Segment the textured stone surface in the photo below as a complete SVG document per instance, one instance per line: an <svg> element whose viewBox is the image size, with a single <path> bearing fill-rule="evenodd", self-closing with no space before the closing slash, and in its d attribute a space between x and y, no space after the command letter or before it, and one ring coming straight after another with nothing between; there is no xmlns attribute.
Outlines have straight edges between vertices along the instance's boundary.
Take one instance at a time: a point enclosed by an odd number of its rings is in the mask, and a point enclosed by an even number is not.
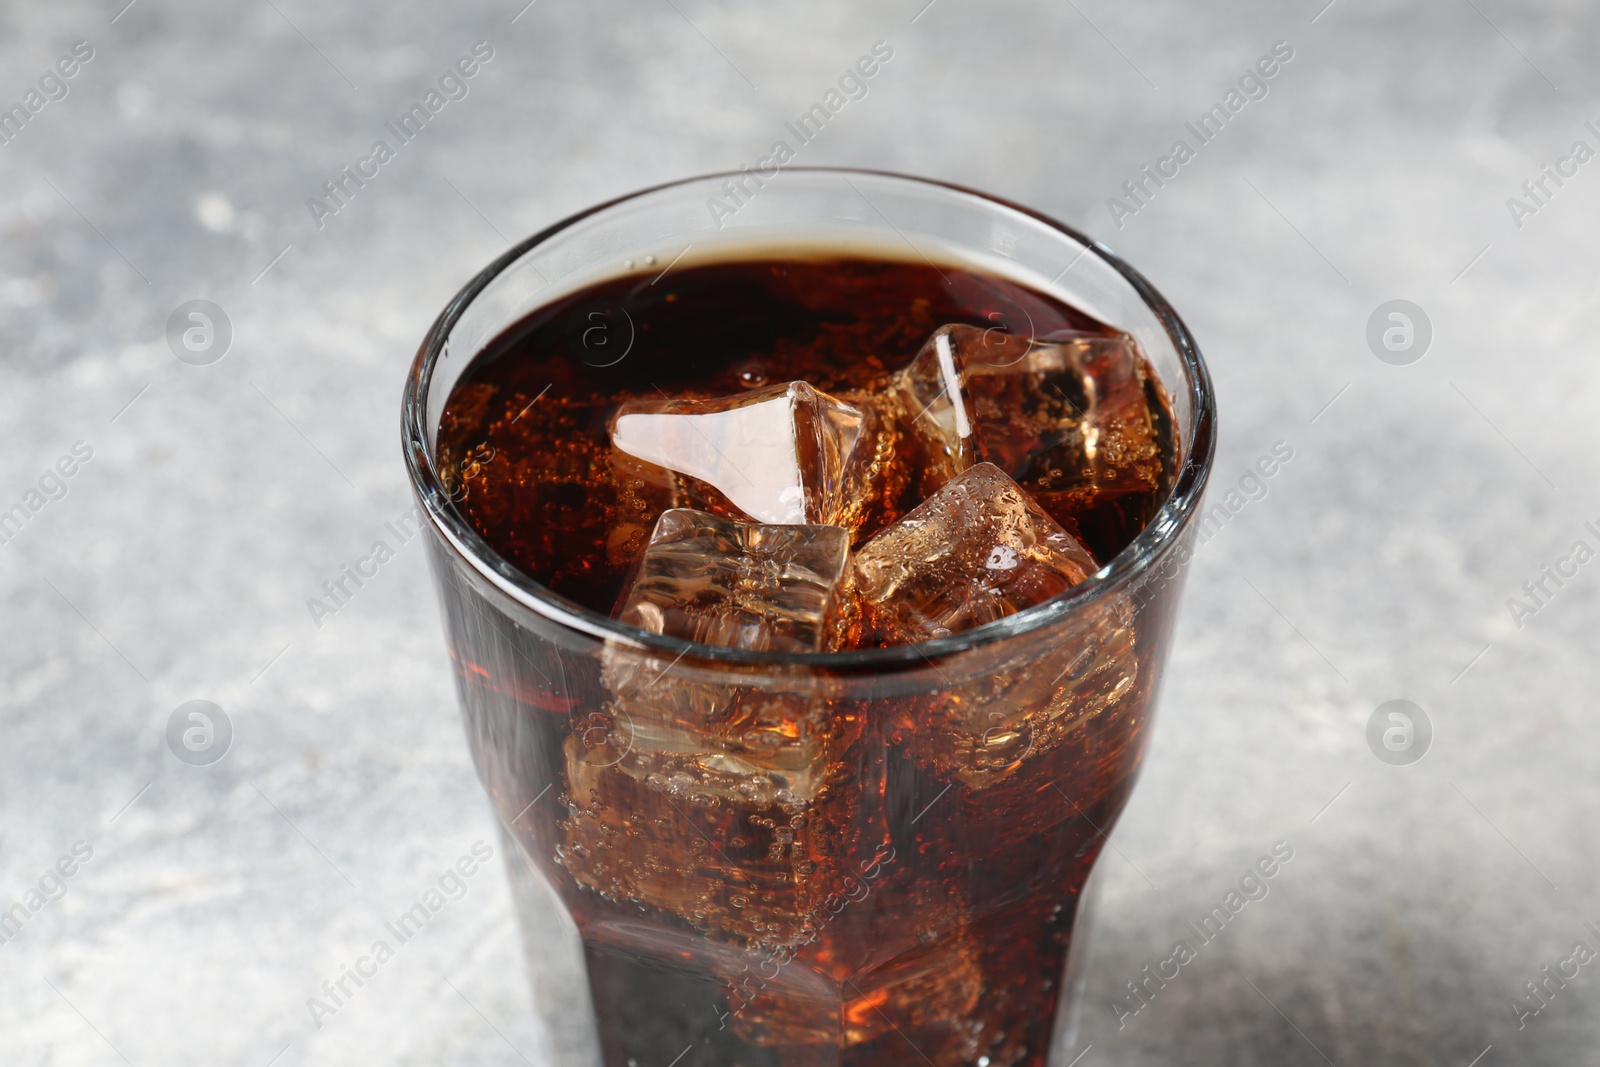
<svg viewBox="0 0 1600 1067"><path fill-rule="evenodd" d="M400 381L428 321L470 274L517 238L590 203L668 178L752 163L880 37L895 56L799 159L906 170L981 187L1081 225L1127 255L1170 297L1202 341L1223 402L1213 500L1238 506L1197 554L1145 776L1115 836L1087 964L1083 1064L1460 1064L1584 1063L1600 1034L1600 973L1588 968L1520 1032L1508 1000L1598 920L1596 657L1600 575L1586 565L1518 627L1506 602L1596 524L1598 163L1586 164L1517 228L1505 200L1593 131L1600 19L1576 0L1230 3L908 4L539 3L244 3L65 1L0 7L0 103L10 106L79 38L96 54L0 153L1 508L11 506L81 439L94 457L0 549L0 904L18 901L80 839L94 855L0 953L0 1063L29 1065L394 1064L562 1062L576 1016L553 922L534 1013L495 826L467 760L422 551L386 529L409 509L396 435ZM319 230L305 205L481 38L495 49L481 74ZM481 839L497 856L319 1030L305 1004ZM1105 204L1283 38L1294 59L1120 229ZM1120 1031L1111 1003L1281 839L1295 858ZM1368 751L1365 724L1378 704L1402 696L1427 709L1435 738L1420 764L1390 767ZM197 697L223 706L235 730L228 756L209 768L179 763L164 742L170 712ZM232 320L232 350L210 367L178 362L163 337L169 313L188 299L214 300ZM1389 299L1414 300L1432 318L1432 350L1410 367L1381 363L1366 343L1368 316ZM343 608L316 624L305 603L383 538L395 553ZM1281 440L1293 457L1260 482L1250 472Z"/></svg>

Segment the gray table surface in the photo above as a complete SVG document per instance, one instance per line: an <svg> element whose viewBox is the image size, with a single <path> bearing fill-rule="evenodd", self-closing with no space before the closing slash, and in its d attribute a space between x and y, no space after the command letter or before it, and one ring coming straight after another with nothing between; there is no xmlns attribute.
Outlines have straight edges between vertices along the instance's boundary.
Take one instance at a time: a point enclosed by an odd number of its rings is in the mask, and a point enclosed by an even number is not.
<svg viewBox="0 0 1600 1067"><path fill-rule="evenodd" d="M1516 1015L1524 984L1596 940L1600 733L1592 717L1600 564L1583 566L1530 614L1507 603L1580 540L1599 548L1593 331L1600 327L1600 161L1582 165L1515 216L1507 199L1595 134L1599 17L1579 0L976 3L972 0L740 5L713 0L393 2L10 1L0 8L0 105L10 107L82 39L94 54L0 151L0 509L21 502L74 443L93 454L0 550L0 908L23 901L76 842L93 854L0 950L0 1063L308 1065L561 1062L560 1039L534 1005L568 1014L575 998L558 958L532 988L497 861L319 1029L305 1003L478 840L502 850L466 753L424 555L413 540L336 616L314 624L305 602L410 506L396 438L399 384L427 323L464 280L514 239L595 201L664 179L747 163L879 38L895 57L805 161L883 167L968 183L1037 207L1098 234L1149 274L1200 336L1222 399L1218 497L1281 441L1294 455L1198 552L1145 775L1104 859L1105 897L1089 942L1083 1064L1569 1064L1587 1061L1600 1030L1600 967L1583 967L1538 1015ZM478 39L495 50L469 90L320 229L305 204ZM1255 99L1120 228L1106 204L1281 39L1295 55ZM1113 1003L1279 840L1295 859L1120 1030ZM169 715L191 698L224 707L235 732L227 758L207 768L179 763L165 743ZM196 297L215 301L232 321L232 349L209 367L178 362L163 332L173 308ZM1397 697L1425 708L1435 736L1424 760L1392 767L1368 749L1368 717ZM1392 298L1420 304L1433 328L1424 359L1391 366L1368 347L1368 317Z"/></svg>

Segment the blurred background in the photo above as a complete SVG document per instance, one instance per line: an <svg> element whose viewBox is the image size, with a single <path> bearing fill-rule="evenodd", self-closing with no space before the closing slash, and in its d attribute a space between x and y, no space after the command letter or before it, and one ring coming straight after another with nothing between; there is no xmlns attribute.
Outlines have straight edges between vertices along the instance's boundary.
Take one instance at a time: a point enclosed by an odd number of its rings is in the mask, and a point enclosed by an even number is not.
<svg viewBox="0 0 1600 1067"><path fill-rule="evenodd" d="M1102 862L1105 895L1088 942L1083 1064L1572 1064L1600 1039L1600 972L1576 946L1600 952L1595 626L1600 623L1600 419L1592 333L1600 326L1598 14L1579 0L1278 0L736 4L715 0L386 2L10 1L0 13L0 480L0 909L23 903L27 920L0 945L0 1063L69 1065L543 1064L558 1061L525 968L494 823L468 759L423 550L385 531L411 507L397 437L401 381L425 329L453 292L509 244L584 206L664 180L752 163L877 40L894 56L800 161L886 168L967 184L1031 206L1096 235L1146 273L1193 327L1217 382L1223 432L1210 496L1229 516L1197 552L1145 774ZM314 1026L306 1001L480 840L497 858L336 1016ZM492 54L456 98L333 215L308 207L478 42ZM1197 958L1133 1015L1114 1006L1279 841L1294 857ZM1134 200L1123 190L1217 104L1231 118L1164 186ZM396 553L334 617L313 618L305 603L382 537ZM210 701L224 759L205 765L178 760L168 721L192 700ZM195 300L212 303L212 335L181 342ZM1275 47L1291 55L1259 89L1240 82Z"/></svg>

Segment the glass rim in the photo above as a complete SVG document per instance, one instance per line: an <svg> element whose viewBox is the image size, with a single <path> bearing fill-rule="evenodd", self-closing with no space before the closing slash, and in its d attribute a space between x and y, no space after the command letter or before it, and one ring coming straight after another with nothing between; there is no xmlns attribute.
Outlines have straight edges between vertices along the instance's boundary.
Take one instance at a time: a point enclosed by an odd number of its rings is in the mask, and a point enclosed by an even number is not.
<svg viewBox="0 0 1600 1067"><path fill-rule="evenodd" d="M655 634L594 611L553 591L497 553L455 507L435 469L427 411L433 373L455 325L476 297L512 264L559 233L608 209L672 188L742 176L738 171L713 172L661 183L580 210L527 237L491 262L456 293L430 326L407 377L402 398L402 441L410 482L435 532L475 573L517 605L555 625L599 639L684 658L749 666L798 667L848 673L929 664L942 657L1029 634L1068 616L1131 584L1176 541L1197 511L1214 461L1216 408L1211 378L1191 332L1165 298L1144 276L1104 244L1041 212L959 184L877 169L837 167L786 167L784 172L842 176L866 175L941 189L1026 216L1073 239L1122 276L1166 330L1182 367L1193 414L1172 487L1156 514L1131 543L1086 580L1062 594L1004 618L965 631L909 645L828 652L802 653L742 650Z"/></svg>

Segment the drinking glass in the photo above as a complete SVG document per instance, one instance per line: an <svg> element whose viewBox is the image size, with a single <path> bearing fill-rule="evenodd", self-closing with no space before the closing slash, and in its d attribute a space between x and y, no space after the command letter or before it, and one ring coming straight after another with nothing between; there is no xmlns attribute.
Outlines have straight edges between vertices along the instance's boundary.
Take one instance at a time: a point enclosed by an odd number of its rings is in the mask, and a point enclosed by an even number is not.
<svg viewBox="0 0 1600 1067"><path fill-rule="evenodd" d="M423 510L469 747L502 827L533 983L556 1063L634 1067L808 1067L920 1063L1006 1067L1069 1062L1080 960L1067 967L1091 870L1132 789L1144 751L1213 448L1215 409L1208 375L1188 330L1152 285L1103 246L1038 213L965 188L881 172L791 168L770 175L718 174L655 187L583 211L520 243L467 284L432 325L405 385L402 440L413 488ZM455 507L435 449L441 413L454 385L486 344L532 311L616 275L749 248L883 251L1000 274L1057 297L1134 336L1169 396L1176 453L1171 492L1137 539L1088 580L1061 596L996 622L914 646L809 654L740 651L649 634L558 596L500 557ZM601 309L602 335L574 334L627 355L635 324Z"/></svg>

